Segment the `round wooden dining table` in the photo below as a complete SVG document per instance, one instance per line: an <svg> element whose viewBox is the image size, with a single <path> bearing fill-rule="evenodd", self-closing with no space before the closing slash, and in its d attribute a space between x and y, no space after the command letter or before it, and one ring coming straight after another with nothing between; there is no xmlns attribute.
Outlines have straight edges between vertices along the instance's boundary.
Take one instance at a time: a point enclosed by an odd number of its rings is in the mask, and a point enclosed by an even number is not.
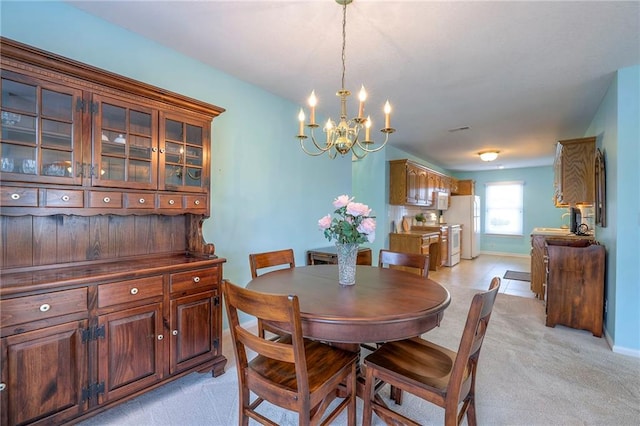
<svg viewBox="0 0 640 426"><path fill-rule="evenodd" d="M417 336L438 326L450 302L450 295L447 289L435 281L421 276L400 270L367 266L357 266L355 285L343 286L338 283L338 265L315 265L268 272L248 282L247 288L266 293L298 295L299 300L303 333L305 337L336 343L353 344L399 340Z"/></svg>

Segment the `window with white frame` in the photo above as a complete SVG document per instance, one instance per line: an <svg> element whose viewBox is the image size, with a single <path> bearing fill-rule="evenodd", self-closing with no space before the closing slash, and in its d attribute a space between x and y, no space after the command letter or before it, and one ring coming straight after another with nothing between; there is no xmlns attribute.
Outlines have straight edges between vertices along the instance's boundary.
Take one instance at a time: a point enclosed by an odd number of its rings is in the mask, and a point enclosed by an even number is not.
<svg viewBox="0 0 640 426"><path fill-rule="evenodd" d="M485 222L485 234L508 235L523 235L523 192L524 182L520 181L511 181L509 182L496 182L486 183Z"/></svg>

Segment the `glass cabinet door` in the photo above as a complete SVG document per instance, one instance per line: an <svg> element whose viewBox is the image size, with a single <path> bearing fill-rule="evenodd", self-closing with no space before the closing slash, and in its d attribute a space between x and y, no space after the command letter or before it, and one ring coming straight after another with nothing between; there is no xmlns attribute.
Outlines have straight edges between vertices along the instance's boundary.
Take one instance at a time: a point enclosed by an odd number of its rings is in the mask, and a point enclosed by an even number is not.
<svg viewBox="0 0 640 426"><path fill-rule="evenodd" d="M81 184L82 163L81 142L82 104L82 92L73 88L42 82L32 78L8 71L3 71L1 81L1 101L0 174L2 180L74 184Z"/></svg>
<svg viewBox="0 0 640 426"><path fill-rule="evenodd" d="M160 173L161 189L168 190L175 190L195 192L205 192L209 174L208 170L209 158L208 144L209 132L208 123L180 116L168 114L161 114L160 153Z"/></svg>
<svg viewBox="0 0 640 426"><path fill-rule="evenodd" d="M93 100L98 109L94 114L94 169L92 175L92 185L103 186L148 189L157 189L157 111L146 107L116 100L94 94Z"/></svg>

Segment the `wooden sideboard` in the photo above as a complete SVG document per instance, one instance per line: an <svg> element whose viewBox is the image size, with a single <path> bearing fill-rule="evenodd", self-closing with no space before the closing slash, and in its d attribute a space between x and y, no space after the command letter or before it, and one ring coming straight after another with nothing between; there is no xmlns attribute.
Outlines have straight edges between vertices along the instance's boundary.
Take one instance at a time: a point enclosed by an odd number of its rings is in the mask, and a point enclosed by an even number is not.
<svg viewBox="0 0 640 426"><path fill-rule="evenodd" d="M546 325L552 327L559 324L578 329L590 330L594 336L601 337L603 330L604 302L605 250L604 246L585 240L566 241L560 240L547 240L546 248L548 259L548 273L546 307Z"/></svg>
<svg viewBox="0 0 640 426"><path fill-rule="evenodd" d="M221 346L222 319L220 289L225 259L216 257L214 245L203 240L202 224L210 212L211 123L224 109L3 38L0 39L0 55L2 121L0 135L0 227L2 231L0 253L2 284L0 288L1 425L73 423L193 371L222 375L226 363Z"/></svg>
<svg viewBox="0 0 640 426"><path fill-rule="evenodd" d="M307 265L328 264L337 264L337 253L335 245L332 246L314 249L307 251ZM370 248L364 247L359 247L356 262L359 265L365 265L372 266L372 252Z"/></svg>

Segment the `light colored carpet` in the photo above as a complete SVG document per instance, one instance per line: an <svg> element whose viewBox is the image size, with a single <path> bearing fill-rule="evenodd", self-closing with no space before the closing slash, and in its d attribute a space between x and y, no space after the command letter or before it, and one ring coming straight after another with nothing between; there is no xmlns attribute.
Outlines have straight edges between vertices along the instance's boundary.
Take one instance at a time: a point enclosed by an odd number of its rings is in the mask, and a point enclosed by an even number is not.
<svg viewBox="0 0 640 426"><path fill-rule="evenodd" d="M477 415L479 425L640 425L640 359L613 353L602 338L593 337L589 332L562 327L550 328L544 326L544 305L538 300L499 294L494 309L480 358L477 388ZM82 426L103 425L132 426L155 425L238 425L238 402L236 370L233 366L219 378L194 373L85 421ZM451 286L452 302L440 327L429 332L425 337L456 350L474 290ZM423 424L438 425L443 423L443 413L441 409L418 399L406 393L404 403L398 409ZM292 413L270 406L264 412L280 425L294 425L298 422ZM362 401L358 400L358 424L362 417ZM334 424L347 424L344 413ZM374 415L374 425L383 423ZM388 389L381 392L388 398Z"/></svg>

